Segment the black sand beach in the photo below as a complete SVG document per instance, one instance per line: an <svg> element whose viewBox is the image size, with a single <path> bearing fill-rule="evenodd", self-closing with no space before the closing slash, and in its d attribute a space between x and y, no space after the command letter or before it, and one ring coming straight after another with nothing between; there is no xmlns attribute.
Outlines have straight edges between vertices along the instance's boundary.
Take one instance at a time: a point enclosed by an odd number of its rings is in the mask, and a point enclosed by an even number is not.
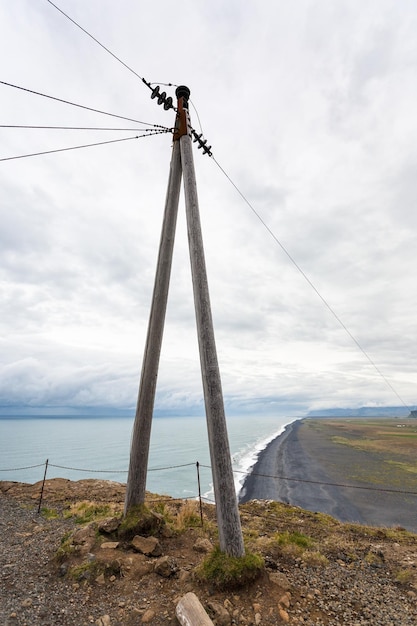
<svg viewBox="0 0 417 626"><path fill-rule="evenodd" d="M374 454L335 444L308 426L308 420L299 420L287 426L283 434L272 441L259 455L258 460L245 480L239 498L240 504L253 499L275 500L288 503L312 511L327 513L341 521L389 527L400 526L417 533L417 496L378 491L378 484L352 480L352 468L372 468L372 464L377 462ZM341 486L335 486L324 483L335 483ZM355 484L363 489L352 488ZM385 484L379 487L391 487ZM401 486L392 487L400 490ZM340 485L353 485L346 487Z"/></svg>

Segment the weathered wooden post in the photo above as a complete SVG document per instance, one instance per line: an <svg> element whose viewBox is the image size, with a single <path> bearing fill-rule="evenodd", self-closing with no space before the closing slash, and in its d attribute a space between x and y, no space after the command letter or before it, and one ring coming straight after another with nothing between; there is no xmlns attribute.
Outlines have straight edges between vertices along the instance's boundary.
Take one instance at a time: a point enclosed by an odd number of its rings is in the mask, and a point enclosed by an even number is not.
<svg viewBox="0 0 417 626"><path fill-rule="evenodd" d="M173 147L160 243L156 274L144 356L134 425L132 436L130 459L125 502L125 513L129 511L133 506L144 503L145 497L148 460L152 420L160 355L166 311L171 269L182 172L181 165L179 141L175 141Z"/></svg>
<svg viewBox="0 0 417 626"><path fill-rule="evenodd" d="M237 500L235 491L220 375L218 364L205 261L192 149L188 107L189 89L182 85L176 91L180 121L180 136L181 162L183 174L188 234L200 359L213 479L220 544L220 549L231 556L240 557L245 553Z"/></svg>

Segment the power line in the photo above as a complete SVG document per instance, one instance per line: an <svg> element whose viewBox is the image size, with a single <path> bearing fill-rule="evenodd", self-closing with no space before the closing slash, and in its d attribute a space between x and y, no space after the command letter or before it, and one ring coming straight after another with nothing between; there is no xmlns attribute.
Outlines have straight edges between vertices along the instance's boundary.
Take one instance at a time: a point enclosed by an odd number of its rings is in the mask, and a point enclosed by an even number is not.
<svg viewBox="0 0 417 626"><path fill-rule="evenodd" d="M160 125L145 122L132 118L115 114L80 104L60 98L39 92L20 86L4 81L0 80L0 84L24 91L29 93L47 98L63 103L97 113L140 124L148 126L155 128L166 128Z"/></svg>
<svg viewBox="0 0 417 626"><path fill-rule="evenodd" d="M65 12L51 0L45 0L58 11L66 18L70 21L85 34L116 60L122 65L130 72L142 81L151 91L156 92L152 89L152 85L156 84L155 82L149 83L145 78L140 75L130 66L125 62L105 45L102 43L93 35L91 33ZM169 82L170 83L159 83L166 86L178 86L174 84Z"/></svg>
<svg viewBox="0 0 417 626"><path fill-rule="evenodd" d="M45 0L64 16L89 37L96 43L116 60L120 63L129 71L142 81L145 82L144 78L138 74L135 70L128 65L95 37L88 31L72 18L53 2L50 0Z"/></svg>
<svg viewBox="0 0 417 626"><path fill-rule="evenodd" d="M281 249L313 290L356 346L362 353L378 374L407 410L411 409L402 398L371 357L347 327L325 298L319 291L314 284L284 245L266 223L251 203L226 172L214 157L210 154L213 160L219 169L232 185L241 197L271 236L275 242Z"/></svg>
<svg viewBox="0 0 417 626"><path fill-rule="evenodd" d="M137 127L133 128L109 127L100 127L58 126L29 125L12 125L0 124L0 128L11 129L33 129L56 130L71 130L106 131L126 131L133 132L138 130ZM151 128L149 129L143 129L147 132L151 132L154 130Z"/></svg>
<svg viewBox="0 0 417 626"><path fill-rule="evenodd" d="M67 151L104 145L117 143L151 136L157 134L162 134L168 131L155 131L154 133L112 140L100 142L89 144L80 145L57 149L50 150L27 154L13 156L11 157L0 158L0 162L3 161L7 161L49 154Z"/></svg>

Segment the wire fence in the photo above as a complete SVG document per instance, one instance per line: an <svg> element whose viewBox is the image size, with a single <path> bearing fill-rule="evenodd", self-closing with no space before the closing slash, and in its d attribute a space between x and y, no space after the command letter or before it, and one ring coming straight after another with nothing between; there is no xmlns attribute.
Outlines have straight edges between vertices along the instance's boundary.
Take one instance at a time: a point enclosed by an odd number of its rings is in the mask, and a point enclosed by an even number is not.
<svg viewBox="0 0 417 626"><path fill-rule="evenodd" d="M248 475L265 479L273 479L279 481L288 481L313 485L341 488L363 490L389 494L397 494L403 496L417 496L417 492L401 489L397 489L342 483L319 481L294 477L233 470L234 474ZM149 503L177 502L191 500L199 501L201 522L203 525L203 502L210 504L215 504L215 500L201 494L200 467L211 471L211 465L200 464L199 461L159 467L148 468L148 472L157 472L170 471L182 468L191 467L196 467L196 477L197 493L185 497L159 496L148 500ZM68 471L81 472L85 474L122 474L127 475L128 470L91 469L81 468L50 463L48 458L45 463L40 463L22 467L8 468L0 468L0 472L15 472L44 467L43 478L41 486L37 511L39 515L41 510L48 468L53 468Z"/></svg>
<svg viewBox="0 0 417 626"><path fill-rule="evenodd" d="M372 491L382 493L392 493L402 495L406 495L417 496L417 491L369 486L370 485L362 485L321 481L280 475L259 473L251 471L247 472L240 470L233 470L233 474L250 475L252 477L257 477L285 481L331 487ZM98 469L80 468L50 463L48 458L45 463L41 463L22 467L8 468L0 468L0 472L17 472L23 470L45 467L45 473L49 467L71 471L95 474L128 474L128 470ZM199 467L211 470L211 465L201 464L197 461L182 464L148 468L147 472L155 472L172 470L187 467L197 467L197 478L199 478Z"/></svg>

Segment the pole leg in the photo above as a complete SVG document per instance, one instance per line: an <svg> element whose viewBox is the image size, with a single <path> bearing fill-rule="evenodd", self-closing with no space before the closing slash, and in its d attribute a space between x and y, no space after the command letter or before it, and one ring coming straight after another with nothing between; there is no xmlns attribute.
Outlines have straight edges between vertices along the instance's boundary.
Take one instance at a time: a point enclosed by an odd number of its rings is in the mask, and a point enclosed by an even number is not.
<svg viewBox="0 0 417 626"><path fill-rule="evenodd" d="M175 140L173 148L165 207L154 288L141 376L136 412L132 435L130 460L125 503L125 514L134 506L144 503L145 499L147 471L152 420L160 355L166 311L169 286L178 207L182 174L179 142Z"/></svg>
<svg viewBox="0 0 417 626"><path fill-rule="evenodd" d="M182 168L183 172L188 234L200 357L208 432L220 542L220 549L231 556L240 557L245 553L237 500L235 490L224 408L223 397L215 341L211 310L200 219L191 140L187 133L180 138Z"/></svg>

